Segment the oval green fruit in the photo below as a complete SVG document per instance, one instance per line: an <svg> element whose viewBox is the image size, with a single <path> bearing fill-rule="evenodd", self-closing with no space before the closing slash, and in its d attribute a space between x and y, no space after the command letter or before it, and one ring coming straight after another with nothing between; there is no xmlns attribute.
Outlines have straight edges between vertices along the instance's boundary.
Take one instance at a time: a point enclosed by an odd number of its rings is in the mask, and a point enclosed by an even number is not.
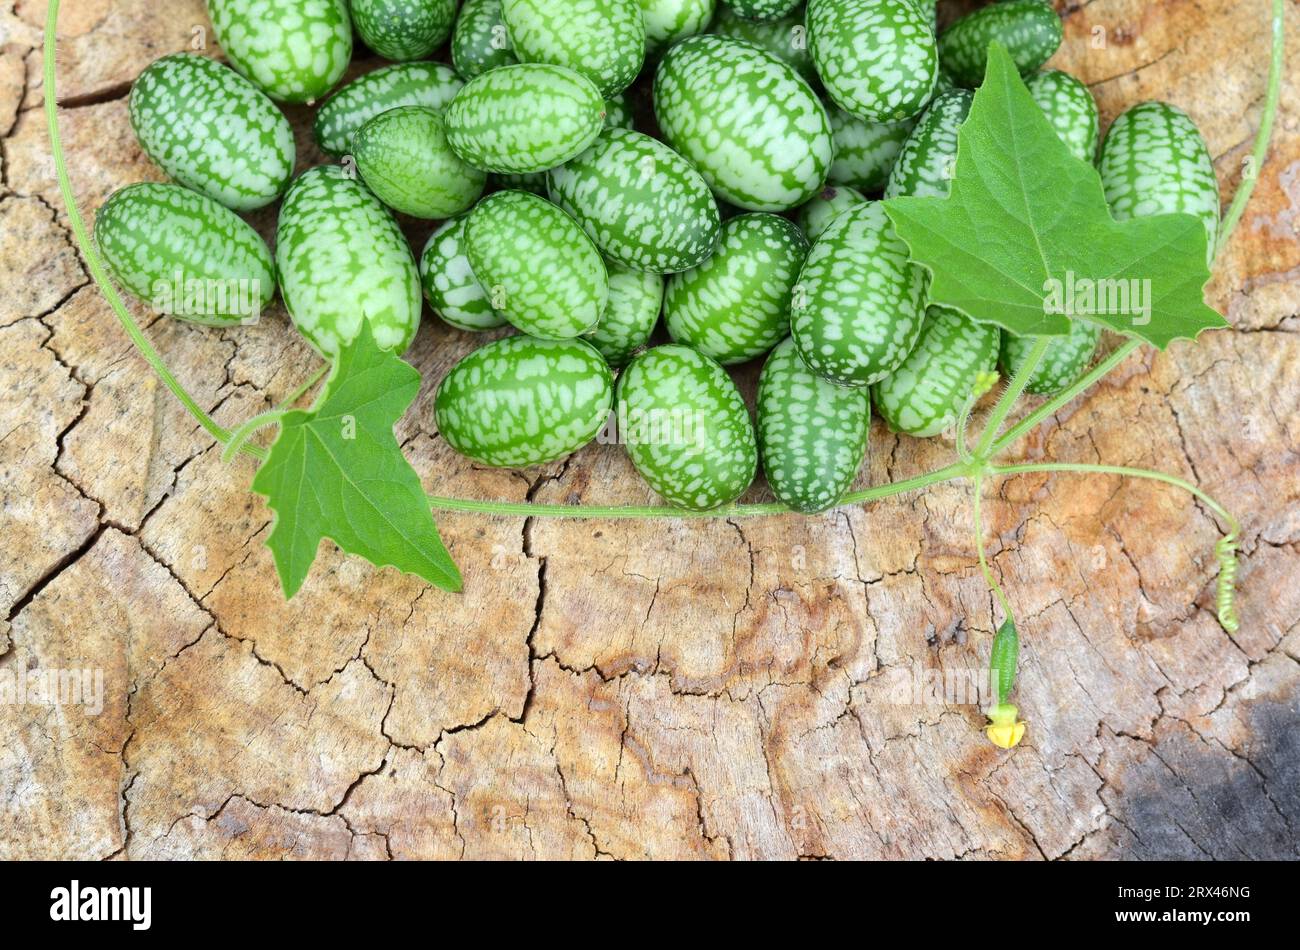
<svg viewBox="0 0 1300 950"><path fill-rule="evenodd" d="M255 321L274 296L276 286L275 271L269 249L254 229L228 208L199 193L173 184L139 183L116 191L100 208L95 218L94 239L106 266L120 285L158 311L196 323L225 326Z"/></svg>
<svg viewBox="0 0 1300 950"><path fill-rule="evenodd" d="M831 99L848 113L872 122L895 121L918 115L932 96L938 76L938 51L929 15L914 0L809 0L806 14L808 44L812 59Z"/></svg>
<svg viewBox="0 0 1300 950"><path fill-rule="evenodd" d="M464 245L465 215L446 222L430 236L421 254L419 268L425 297L436 314L451 326L468 331L483 331L507 325L506 319L493 310L486 294L474 276Z"/></svg>
<svg viewBox="0 0 1300 950"><path fill-rule="evenodd" d="M867 194L879 194L884 187L906 140L916 124L916 119L907 119L891 122L870 122L851 115L836 107L829 110L835 150L835 158L828 175L828 183L849 186Z"/></svg>
<svg viewBox="0 0 1300 950"><path fill-rule="evenodd" d="M451 42L451 58L457 73L467 81L489 70L501 66L517 64L518 60L514 54L508 31L501 13L501 0L464 0L454 27Z"/></svg>
<svg viewBox="0 0 1300 950"><path fill-rule="evenodd" d="M976 88L984 79L989 44L994 41L1004 44L1022 76L1029 76L1051 57L1060 45L1063 33L1060 19L1051 4L1036 0L1012 0L982 7L958 20L941 35L938 42L939 56L945 71L959 87Z"/></svg>
<svg viewBox="0 0 1300 950"><path fill-rule="evenodd" d="M717 251L697 268L670 277L665 294L664 313L666 327L675 342L686 344L725 365L735 364L766 353L789 333L789 316L792 293L808 250L808 243L795 223L773 214L759 213L740 215L725 222Z"/></svg>
<svg viewBox="0 0 1300 950"><path fill-rule="evenodd" d="M351 59L353 35L352 27L345 0L298 0L290 4L279 0L208 0L208 10L218 43L236 70L251 80L278 102L312 103L327 92L341 78Z"/></svg>
<svg viewBox="0 0 1300 950"><path fill-rule="evenodd" d="M645 25L647 56L657 56L664 50L680 39L703 32L707 29L715 11L717 0L639 0Z"/></svg>
<svg viewBox="0 0 1300 950"><path fill-rule="evenodd" d="M1217 180L1207 146L1195 124L1182 109L1164 102L1141 102L1116 118L1107 134L1098 165L1104 192L1114 218L1119 221L1165 213L1189 213L1201 219L1207 232L1207 263L1212 264L1219 223L1220 203Z"/></svg>
<svg viewBox="0 0 1300 950"><path fill-rule="evenodd" d="M656 492L674 506L695 510L708 510L735 500L751 485L758 461L755 438L747 407L733 381L719 364L687 346L667 345L648 350L635 358L621 374L615 395L620 437L635 468Z"/></svg>
<svg viewBox="0 0 1300 950"><path fill-rule="evenodd" d="M685 38L666 53L656 72L653 85L654 109L666 142L695 165L716 193L728 203L747 210L781 211L796 207L812 197L823 186L834 154L827 111L805 81L784 61L747 43L711 34Z"/></svg>
<svg viewBox="0 0 1300 950"><path fill-rule="evenodd" d="M725 2L719 5L717 15L709 31L718 34L747 42L768 52L789 64L809 85L816 85L820 82L807 47L803 11L799 10L777 19L762 21L741 18Z"/></svg>
<svg viewBox="0 0 1300 950"><path fill-rule="evenodd" d="M820 194L798 209L795 220L810 242L816 241L838 214L852 206L864 203L868 200L855 189L843 186L837 187L828 185Z"/></svg>
<svg viewBox="0 0 1300 950"><path fill-rule="evenodd" d="M1070 332L1066 335L1051 338L1048 348L1028 382L1025 391L1038 395L1052 395L1063 390L1080 377L1091 361L1100 340L1101 328L1084 320L1076 319L1070 321ZM1003 330L998 364L1008 379L1016 374L1027 358L1035 342L1034 337L1018 337Z"/></svg>
<svg viewBox="0 0 1300 950"><path fill-rule="evenodd" d="M370 49L386 59L397 61L422 59L430 55L448 38L456 15L456 0L350 0L351 17L357 32Z"/></svg>
<svg viewBox="0 0 1300 950"><path fill-rule="evenodd" d="M892 170L884 191L885 198L904 196L931 197L947 197L956 162L959 129L968 116L974 94L964 89L940 93L925 111L905 141Z"/></svg>
<svg viewBox="0 0 1300 950"><path fill-rule="evenodd" d="M465 232L466 251L474 273L494 309L521 331L538 338L565 339L579 336L595 326L609 299L607 270L594 244L575 222L555 205L524 191L502 191L481 200L468 217Z"/></svg>
<svg viewBox="0 0 1300 950"><path fill-rule="evenodd" d="M545 64L520 64L493 69L468 82L446 109L445 120L448 138L454 150L467 162L482 169L500 173L527 173L544 171L560 165L584 151L602 131L605 115L604 99L587 78L565 67Z"/></svg>
<svg viewBox="0 0 1300 950"><path fill-rule="evenodd" d="M440 63L414 62L383 67L361 76L344 86L324 103L318 111L313 128L315 138L321 149L331 156L340 157L351 152L355 132L372 118L391 109L403 106L422 106L441 110L451 101L464 84L452 69Z"/></svg>
<svg viewBox="0 0 1300 950"><path fill-rule="evenodd" d="M516 335L489 343L460 360L440 383L435 398L435 417L439 433L453 448L481 464L498 467L528 467L562 458L587 444L608 421L613 389L612 373L595 348L579 340L551 341Z"/></svg>
<svg viewBox="0 0 1300 950"><path fill-rule="evenodd" d="M717 243L720 225L719 211L707 184L691 164L663 143L640 132L608 128L586 151L548 173L548 193L554 202L577 221L606 256L634 269L661 274L687 270L709 257Z"/></svg>
<svg viewBox="0 0 1300 950"><path fill-rule="evenodd" d="M129 100L129 119L143 149L172 179L240 212L264 207L282 194L293 173L296 152L292 130L286 117L256 86L232 70L208 58L192 54L175 54L155 61L142 72L133 85Z"/></svg>
<svg viewBox="0 0 1300 950"><path fill-rule="evenodd" d="M656 274L636 271L612 261L606 261L609 284L608 303L596 327L586 333L583 338L592 344L612 367L619 368L626 364L635 352L646 345L659 318L664 294L664 279Z"/></svg>
<svg viewBox="0 0 1300 950"><path fill-rule="evenodd" d="M926 277L924 270L910 262L907 245L896 235L881 202L875 201L849 208L837 215L809 252L792 297L791 330L796 346L809 368L818 375L844 385L862 386L877 382L892 373L913 349L921 331L925 305Z"/></svg>
<svg viewBox="0 0 1300 950"><path fill-rule="evenodd" d="M1030 77L1025 84L1058 135L1075 157L1092 164L1096 160L1099 137L1099 119L1096 101L1087 86L1075 77L1058 70L1045 70Z"/></svg>
<svg viewBox="0 0 1300 950"><path fill-rule="evenodd" d="M427 107L405 106L383 113L366 123L354 137L354 156L358 173L376 196L392 209L422 219L446 218L464 211L480 197L486 183L486 173L463 162L448 145L440 113Z"/></svg>
<svg viewBox="0 0 1300 950"><path fill-rule="evenodd" d="M955 424L971 393L987 383L987 375L996 365L1000 336L997 326L977 322L955 310L938 305L929 307L919 341L900 366L873 387L875 406L892 430L923 438L937 435Z"/></svg>
<svg viewBox="0 0 1300 950"><path fill-rule="evenodd" d="M520 62L546 63L567 67L586 76L605 97L613 96L627 87L642 69L646 50L646 27L638 0L502 0L502 14Z"/></svg>
<svg viewBox="0 0 1300 950"><path fill-rule="evenodd" d="M757 400L758 440L764 472L776 499L802 513L817 513L832 507L851 486L866 455L870 425L870 396L867 388L839 386L812 373L799 355L792 339L787 338L771 352L760 375Z"/></svg>
<svg viewBox="0 0 1300 950"><path fill-rule="evenodd" d="M300 175L290 187L281 208L277 231L276 259L284 301L297 329L321 353L330 358L359 334L362 319L367 319L377 345L401 353L407 348L418 330L421 310L420 284L417 269L405 238L387 209L364 185L337 166L317 166Z"/></svg>

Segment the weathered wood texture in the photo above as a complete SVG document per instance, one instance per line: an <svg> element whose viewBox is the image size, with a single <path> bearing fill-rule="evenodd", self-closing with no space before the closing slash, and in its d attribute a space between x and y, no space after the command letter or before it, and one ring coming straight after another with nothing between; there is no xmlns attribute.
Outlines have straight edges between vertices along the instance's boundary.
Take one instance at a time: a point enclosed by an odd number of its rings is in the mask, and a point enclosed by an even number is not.
<svg viewBox="0 0 1300 950"><path fill-rule="evenodd" d="M0 706L0 857L983 857L1028 858L1297 856L1300 821L1300 283L1300 89L1293 73L1258 192L1218 270L1211 296L1235 328L1131 360L1022 445L1022 457L1154 466L1194 479L1243 516L1242 631L1230 639L1212 616L1215 522L1178 491L1111 478L1023 477L992 489L986 532L1024 628L1019 702L1031 731L1011 754L989 746L970 697L909 696L928 670L959 674L984 668L994 620L973 554L968 489L957 485L824 517L710 522L603 523L441 516L442 529L467 578L459 597L324 549L303 593L284 604L265 548L270 512L248 490L250 464L228 465L132 350L74 250L54 178L41 108L40 0L0 1L0 498L0 670L102 669L104 708ZM1089 81L1108 120L1140 98L1168 98L1189 110L1206 134L1230 197L1261 115L1268 27L1267 0L1096 0L1066 8L1066 42L1056 61ZM82 0L64 5L59 57L63 136L81 209L88 217L115 187L162 176L137 149L125 116L128 82L154 57L186 47L206 20L200 0ZM430 385L476 341L428 319L411 354L427 385L399 432L423 477L442 494L630 504L653 500L618 450L592 446L564 464L519 474L476 470L442 444L432 427ZM222 333L140 314L157 346L204 406L229 425L277 402L316 365L278 307L259 326ZM949 458L951 444L894 438L878 426L863 484L912 475ZM1300 61L1300 8L1288 2L1291 64ZM301 110L293 111L302 156L315 162Z"/></svg>

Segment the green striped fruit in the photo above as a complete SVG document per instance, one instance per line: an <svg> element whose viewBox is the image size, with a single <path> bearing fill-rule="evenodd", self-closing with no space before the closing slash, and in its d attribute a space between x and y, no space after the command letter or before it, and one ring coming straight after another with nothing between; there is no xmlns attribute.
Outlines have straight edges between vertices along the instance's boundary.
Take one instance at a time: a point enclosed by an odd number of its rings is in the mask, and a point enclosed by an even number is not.
<svg viewBox="0 0 1300 950"><path fill-rule="evenodd" d="M465 215L445 222L429 238L421 254L419 268L425 297L436 314L448 324L462 330L475 331L494 329L507 325L505 318L493 310L486 294L474 275L464 245Z"/></svg>
<svg viewBox="0 0 1300 950"><path fill-rule="evenodd" d="M959 87L976 88L983 80L987 63L987 50L992 41L1004 44L1022 76L1030 76L1053 55L1061 43L1063 32L1060 19L1051 5L1038 0L1012 0L980 8L958 20L941 35L938 42L939 56L945 71Z"/></svg>
<svg viewBox="0 0 1300 950"><path fill-rule="evenodd" d="M664 280L660 275L633 270L611 261L606 261L609 281L609 296L607 305L596 327L586 333L583 338L594 346L612 367L619 368L626 364L635 352L646 345L659 318L664 292Z"/></svg>
<svg viewBox="0 0 1300 950"><path fill-rule="evenodd" d="M802 0L725 0L726 5L737 15L742 18L757 21L768 21L781 18L790 14L799 6Z"/></svg>
<svg viewBox="0 0 1300 950"><path fill-rule="evenodd" d="M620 128L630 130L634 129L634 118L626 94L622 93L605 100L605 108L606 114L603 129Z"/></svg>
<svg viewBox="0 0 1300 950"><path fill-rule="evenodd" d="M987 374L993 370L997 361L1000 336L997 326L976 322L958 311L941 306L931 306L927 312L920 338L911 352L899 367L873 387L875 406L892 430L923 438L937 435L955 424L971 393L987 383Z"/></svg>
<svg viewBox="0 0 1300 950"><path fill-rule="evenodd" d="M613 390L612 373L596 349L579 340L552 341L516 335L489 343L460 360L439 384L435 399L435 416L438 432L453 448L480 464L498 467L528 467L565 457L591 441L608 420Z"/></svg>
<svg viewBox="0 0 1300 950"><path fill-rule="evenodd" d="M414 62L383 67L361 76L347 84L325 102L318 111L314 124L314 137L323 151L334 157L340 157L352 151L352 140L357 130L372 118L391 109L403 106L421 106L442 110L462 88L463 83L453 70L443 64L427 62Z"/></svg>
<svg viewBox="0 0 1300 950"><path fill-rule="evenodd" d="M813 242L817 240L837 215L848 208L866 202L866 198L857 190L847 187L837 187L828 185L820 194L799 208L795 217L796 224L802 229L809 242Z"/></svg>
<svg viewBox="0 0 1300 950"><path fill-rule="evenodd" d="M719 6L717 14L709 32L748 42L768 52L789 64L810 85L820 83L807 47L803 11L799 10L781 18L765 21L758 21L742 18L724 3Z"/></svg>
<svg viewBox="0 0 1300 950"><path fill-rule="evenodd" d="M848 186L869 194L878 194L885 186L904 143L917 123L915 119L906 119L892 122L871 122L861 119L833 106L829 111L835 149L835 158L828 175L828 181L832 184Z"/></svg>
<svg viewBox="0 0 1300 950"><path fill-rule="evenodd" d="M486 183L486 173L463 162L447 142L441 115L437 110L419 106L405 106L383 113L366 123L354 137L354 156L358 173L376 196L394 210L422 219L444 218L463 212L479 198Z"/></svg>
<svg viewBox="0 0 1300 950"><path fill-rule="evenodd" d="M1075 157L1092 164L1096 160L1099 137L1099 117L1095 99L1086 85L1076 78L1060 70L1045 70L1030 77L1025 84L1058 135Z"/></svg>
<svg viewBox="0 0 1300 950"><path fill-rule="evenodd" d="M938 55L930 17L912 0L810 0L805 13L809 50L829 97L841 108L855 116L872 122L896 121L917 115L931 98L938 76Z"/></svg>
<svg viewBox="0 0 1300 950"><path fill-rule="evenodd" d="M501 0L464 0L454 27L450 47L452 62L458 74L467 81L491 69L518 63L501 12Z"/></svg>
<svg viewBox="0 0 1300 950"><path fill-rule="evenodd" d="M589 147L602 130L605 114L604 99L587 78L565 67L545 64L522 64L491 69L468 82L446 109L445 122L450 145L464 160L477 167L498 173L525 173L545 171L571 159Z"/></svg>
<svg viewBox="0 0 1300 950"><path fill-rule="evenodd" d="M208 10L218 43L236 70L251 80L278 102L313 103L333 86L343 74L351 60L353 40L352 27L345 0L298 0L290 5L278 0L208 0Z"/></svg>
<svg viewBox="0 0 1300 950"><path fill-rule="evenodd" d="M822 188L834 153L827 112L807 83L784 61L744 42L710 34L688 37L672 47L660 63L653 82L654 109L666 142L695 165L716 193L729 203L748 210L783 211L800 205Z"/></svg>
<svg viewBox="0 0 1300 950"><path fill-rule="evenodd" d="M449 36L456 14L456 0L350 0L351 17L357 32L370 49L387 60L401 61L422 59L432 54Z"/></svg>
<svg viewBox="0 0 1300 950"><path fill-rule="evenodd" d="M1160 102L1145 102L1134 106L1118 117L1107 133L1098 165L1105 196L1116 221L1167 213L1189 213L1201 219L1207 231L1207 263L1212 264L1219 223L1220 204L1217 180L1207 146L1198 129L1186 113L1171 104Z"/></svg>
<svg viewBox="0 0 1300 950"><path fill-rule="evenodd" d="M384 205L362 183L337 166L317 166L300 175L290 187L282 205L277 228L276 259L284 302L297 329L322 354L330 358L356 337L364 317L378 346L401 353L409 346L418 329L421 311L420 282L407 240Z"/></svg>
<svg viewBox="0 0 1300 950"><path fill-rule="evenodd" d="M850 207L835 218L808 253L792 298L791 329L796 346L808 367L819 376L844 385L865 386L885 378L899 366L914 347L922 328L925 303L926 271L909 262L907 245L896 235L880 201Z"/></svg>
<svg viewBox="0 0 1300 950"><path fill-rule="evenodd" d="M1099 343L1101 327L1083 320L1070 320L1070 331L1067 335L1052 337L1047 350L1030 378L1026 391L1038 395L1052 395L1061 391L1080 377L1090 363ZM1034 337L1017 337L1003 330L999 358L1003 373L1009 377L1014 376L1026 359L1035 342Z"/></svg>
<svg viewBox="0 0 1300 950"><path fill-rule="evenodd" d="M884 192L885 198L904 196L933 197L946 197L950 189L950 182L955 170L959 130L968 115L973 99L971 91L962 89L943 93L934 99L905 141L892 170Z"/></svg>
<svg viewBox="0 0 1300 950"><path fill-rule="evenodd" d="M269 249L256 231L231 210L196 192L173 184L139 183L117 191L98 209L93 236L106 266L120 285L158 310L195 323L224 326L255 320L273 298L276 286L275 271Z"/></svg>
<svg viewBox="0 0 1300 950"><path fill-rule="evenodd" d="M687 270L707 258L716 246L720 227L719 210L706 182L690 163L659 141L637 131L610 129L601 134L587 151L547 173L550 199L577 221L606 256L634 269L661 274Z"/></svg>
<svg viewBox="0 0 1300 950"><path fill-rule="evenodd" d="M143 150L174 180L235 210L248 211L268 205L284 191L293 172L296 153L292 130L285 116L256 86L240 75L213 60L193 54L175 54L155 61L136 78L129 99L129 118Z"/></svg>
<svg viewBox="0 0 1300 950"><path fill-rule="evenodd" d="M564 339L579 336L595 326L609 298L607 271L595 246L574 220L554 205L525 191L502 191L483 199L469 215L465 229L465 247L473 272L488 296L491 306L519 330L537 338Z"/></svg>
<svg viewBox="0 0 1300 950"><path fill-rule="evenodd" d="M751 485L758 464L755 436L746 405L734 382L718 363L689 347L667 344L637 355L620 376L616 393L620 437L635 468L658 494L673 505L693 510L708 510L735 500Z"/></svg>
<svg viewBox="0 0 1300 950"><path fill-rule="evenodd" d="M665 49L679 40L705 31L714 14L717 0L639 0L645 25L647 57L656 57Z"/></svg>
<svg viewBox="0 0 1300 950"><path fill-rule="evenodd" d="M638 0L503 0L501 11L520 62L546 63L567 67L586 76L607 98L623 91L641 71L646 51L646 28Z"/></svg>
<svg viewBox="0 0 1300 950"><path fill-rule="evenodd" d="M824 511L833 506L852 484L866 455L870 425L870 390L836 385L810 372L799 355L792 339L787 338L771 352L760 375L757 399L758 442L764 471L775 497L794 510L809 514Z"/></svg>
<svg viewBox="0 0 1300 950"><path fill-rule="evenodd" d="M791 296L809 247L797 225L787 219L768 213L740 215L725 222L717 251L700 266L669 278L664 301L665 324L673 341L691 346L726 366L764 354L788 334Z"/></svg>

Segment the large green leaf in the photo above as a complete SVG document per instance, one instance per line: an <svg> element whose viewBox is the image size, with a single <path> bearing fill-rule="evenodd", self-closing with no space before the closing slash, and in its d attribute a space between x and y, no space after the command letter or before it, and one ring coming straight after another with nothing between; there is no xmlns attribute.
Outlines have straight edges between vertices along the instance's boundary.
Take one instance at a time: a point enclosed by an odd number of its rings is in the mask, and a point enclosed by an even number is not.
<svg viewBox="0 0 1300 950"><path fill-rule="evenodd" d="M959 135L959 148L948 198L902 197L885 201L885 208L915 260L931 271L930 301L955 307L979 321L995 323L1018 335L1064 335L1072 315L1164 348L1174 338L1193 338L1204 329L1226 326L1224 318L1204 303L1207 235L1201 221L1188 214L1172 214L1115 222L1109 212L1098 174L1091 165L1072 156L1035 103L1003 46L992 44L985 78ZM1091 288L1095 296L1091 306L1085 297Z"/></svg>
<svg viewBox="0 0 1300 950"><path fill-rule="evenodd" d="M281 417L279 435L252 483L252 490L265 496L276 517L268 541L286 597L293 597L307 577L322 538L330 538L348 553L360 555L378 566L391 565L453 592L461 589L460 573L440 539L422 484L393 436L393 426L417 395L420 379L417 370L375 344L366 320L355 342L343 348L321 397L311 411L294 410Z"/></svg>

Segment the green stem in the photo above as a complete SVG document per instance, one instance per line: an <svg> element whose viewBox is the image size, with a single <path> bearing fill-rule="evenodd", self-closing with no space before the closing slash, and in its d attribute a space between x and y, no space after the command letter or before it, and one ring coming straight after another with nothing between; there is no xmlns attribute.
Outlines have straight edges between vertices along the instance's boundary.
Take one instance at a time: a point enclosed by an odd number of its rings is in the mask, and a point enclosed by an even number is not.
<svg viewBox="0 0 1300 950"><path fill-rule="evenodd" d="M974 481L973 496L973 510L975 530L974 538L980 567L987 584L995 594L1000 603L1004 613L1004 619L1015 621L1007 598L1002 588L993 575L987 560L985 549L982 515L982 498L984 477L981 473Z"/></svg>
<svg viewBox="0 0 1300 950"><path fill-rule="evenodd" d="M985 460L989 458L989 450L999 432L1004 421L1029 382L1051 343L1051 337L1039 337L1025 360L1014 375L1007 390L995 406L982 432L974 453L976 459Z"/></svg>
<svg viewBox="0 0 1300 950"><path fill-rule="evenodd" d="M288 410L329 373L334 367L333 362L327 362L314 373L302 384L285 398L277 408L284 410Z"/></svg>
<svg viewBox="0 0 1300 950"><path fill-rule="evenodd" d="M1192 483L1178 477L1155 471L1118 466L1078 463L1036 463L989 467L989 474L1000 476L1033 473L1074 473L1114 475L1158 481L1187 491L1200 500L1224 521L1233 537L1240 536L1241 527L1236 518L1222 505L1212 497Z"/></svg>

